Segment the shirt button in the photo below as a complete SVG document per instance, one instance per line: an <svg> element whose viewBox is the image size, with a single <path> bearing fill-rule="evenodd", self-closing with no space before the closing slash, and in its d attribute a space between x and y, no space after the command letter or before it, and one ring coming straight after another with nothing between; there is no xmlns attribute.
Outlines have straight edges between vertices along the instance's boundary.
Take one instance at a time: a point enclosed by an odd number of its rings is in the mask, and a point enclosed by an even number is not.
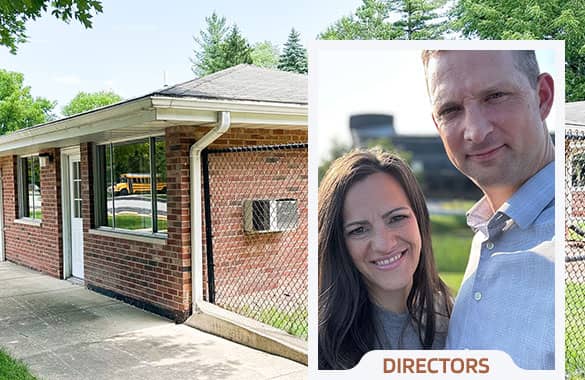
<svg viewBox="0 0 585 380"><path fill-rule="evenodd" d="M488 241L486 244L487 249L491 250L492 249L494 248L494 243L492 241Z"/></svg>
<svg viewBox="0 0 585 380"><path fill-rule="evenodd" d="M480 301L482 297L482 296L481 292L475 292L474 294L474 298L476 301Z"/></svg>

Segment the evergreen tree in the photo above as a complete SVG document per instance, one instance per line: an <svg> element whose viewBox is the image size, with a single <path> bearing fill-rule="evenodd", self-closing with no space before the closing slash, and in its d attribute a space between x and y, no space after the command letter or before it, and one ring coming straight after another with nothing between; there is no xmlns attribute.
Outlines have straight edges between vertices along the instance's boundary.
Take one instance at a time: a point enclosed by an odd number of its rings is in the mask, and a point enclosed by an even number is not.
<svg viewBox="0 0 585 380"><path fill-rule="evenodd" d="M191 61L193 65L191 70L199 77L221 70L223 68L222 61L223 57L222 46L228 30L225 17L219 17L214 11L211 16L205 18L207 25L206 30L200 30L200 37L194 37L194 40L198 46L198 49L194 50L195 57Z"/></svg>
<svg viewBox="0 0 585 380"><path fill-rule="evenodd" d="M307 65L307 54L305 49L300 42L300 34L293 28L290 33L286 42L282 53L280 56L277 68L280 70L301 73L307 73L308 70Z"/></svg>
<svg viewBox="0 0 585 380"><path fill-rule="evenodd" d="M326 31L320 34L317 38L328 40L355 40L378 39L382 40L399 38L400 32L393 24L388 22L390 7L387 1L383 0L363 0L363 4L357 8L355 15L345 16L326 29Z"/></svg>
<svg viewBox="0 0 585 380"><path fill-rule="evenodd" d="M447 19L440 11L446 5L446 0L401 0L392 2L390 8L393 13L399 15L399 19L394 22L394 26L400 31L400 39L414 40L415 39L440 39L448 27Z"/></svg>
<svg viewBox="0 0 585 380"><path fill-rule="evenodd" d="M349 40L372 39L382 40L399 39L440 39L449 26L446 15L446 0L363 0L362 5L356 9L355 15L345 16L319 35L319 39L338 40Z"/></svg>
<svg viewBox="0 0 585 380"><path fill-rule="evenodd" d="M252 49L246 39L241 35L237 26L233 25L229 34L220 47L221 55L221 59L219 63L219 70L231 67L240 64L252 64L252 56L251 58Z"/></svg>

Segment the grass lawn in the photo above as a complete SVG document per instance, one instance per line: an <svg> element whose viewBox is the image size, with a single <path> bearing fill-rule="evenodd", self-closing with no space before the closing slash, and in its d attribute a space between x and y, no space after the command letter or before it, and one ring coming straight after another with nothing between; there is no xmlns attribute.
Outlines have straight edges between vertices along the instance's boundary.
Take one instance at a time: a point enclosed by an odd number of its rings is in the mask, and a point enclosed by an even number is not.
<svg viewBox="0 0 585 380"><path fill-rule="evenodd" d="M453 296L456 296L460 287L464 273L462 272L455 272L457 273L449 272L440 272L439 274L441 278L447 285L451 290Z"/></svg>
<svg viewBox="0 0 585 380"><path fill-rule="evenodd" d="M245 315L266 324L287 332L292 335L299 337L306 340L308 337L308 312L306 308L298 308L293 311L284 311L272 306L257 311L250 307L245 306L240 309L239 314Z"/></svg>
<svg viewBox="0 0 585 380"><path fill-rule="evenodd" d="M476 202L475 200L458 200L457 199L453 200L440 202L441 207L447 210L464 210L466 211L470 209Z"/></svg>
<svg viewBox="0 0 585 380"><path fill-rule="evenodd" d="M577 380L585 379L585 284L567 283L565 291L565 308L566 306L565 317L566 322L565 331L565 348L566 352L565 361L566 371L568 379Z"/></svg>
<svg viewBox="0 0 585 380"><path fill-rule="evenodd" d="M308 335L308 313L306 309L298 309L290 313L284 312L272 307L261 310L263 311L260 313L259 320L262 322L285 331L295 336L307 339Z"/></svg>
<svg viewBox="0 0 585 380"><path fill-rule="evenodd" d="M116 228L132 230L136 230L148 228L151 228L151 224L152 216L143 216L135 214L117 214L116 217ZM163 231L167 230L167 220L160 218L158 221L158 230ZM112 227L112 216L108 214L108 225Z"/></svg>
<svg viewBox="0 0 585 380"><path fill-rule="evenodd" d="M36 378L32 375L30 373L26 367L22 362L13 359L6 353L0 349L0 380L35 380Z"/></svg>
<svg viewBox="0 0 585 380"><path fill-rule="evenodd" d="M432 241L435 258L440 275L455 295L459 289L464 272L466 267L473 234L466 223L466 219L464 215L431 215Z"/></svg>

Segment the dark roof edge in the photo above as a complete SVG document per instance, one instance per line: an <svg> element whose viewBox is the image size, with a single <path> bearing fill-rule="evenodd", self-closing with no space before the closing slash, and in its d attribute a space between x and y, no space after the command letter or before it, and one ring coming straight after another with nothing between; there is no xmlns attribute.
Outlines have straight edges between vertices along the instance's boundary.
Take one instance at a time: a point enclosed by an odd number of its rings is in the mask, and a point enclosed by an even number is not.
<svg viewBox="0 0 585 380"><path fill-rule="evenodd" d="M220 100L235 101L233 102L243 101L263 103L286 104L304 105L308 105L308 102L295 102L289 101L263 100L256 99L234 98L225 97L203 96L182 95L172 94L167 94L158 92L154 92L149 96L158 97L156 96L163 97L183 98L200 99L207 99L214 100L212 99Z"/></svg>

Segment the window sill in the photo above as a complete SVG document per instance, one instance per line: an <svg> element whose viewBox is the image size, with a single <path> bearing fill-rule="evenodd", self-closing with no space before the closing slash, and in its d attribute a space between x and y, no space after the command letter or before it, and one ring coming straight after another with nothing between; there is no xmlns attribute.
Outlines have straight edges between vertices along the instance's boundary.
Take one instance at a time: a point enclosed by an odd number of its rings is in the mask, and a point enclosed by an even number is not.
<svg viewBox="0 0 585 380"><path fill-rule="evenodd" d="M32 226L41 227L42 225L42 221L38 219L26 218L21 218L19 219L15 219L14 222L16 224L28 225Z"/></svg>
<svg viewBox="0 0 585 380"><path fill-rule="evenodd" d="M97 229L90 229L89 233L93 235L110 237L119 239L123 239L154 244L161 245L166 245L167 241L167 236L162 234L152 235L138 234L140 233L125 232L108 228L101 227Z"/></svg>

